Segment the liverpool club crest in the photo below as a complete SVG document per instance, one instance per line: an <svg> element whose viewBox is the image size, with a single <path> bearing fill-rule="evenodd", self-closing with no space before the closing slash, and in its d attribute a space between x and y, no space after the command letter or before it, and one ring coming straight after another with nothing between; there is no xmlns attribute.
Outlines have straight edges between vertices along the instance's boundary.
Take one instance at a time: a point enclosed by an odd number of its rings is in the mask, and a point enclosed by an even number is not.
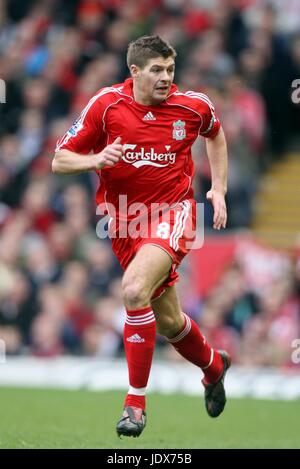
<svg viewBox="0 0 300 469"><path fill-rule="evenodd" d="M173 139L178 140L183 140L186 136L185 122L180 120L173 122Z"/></svg>

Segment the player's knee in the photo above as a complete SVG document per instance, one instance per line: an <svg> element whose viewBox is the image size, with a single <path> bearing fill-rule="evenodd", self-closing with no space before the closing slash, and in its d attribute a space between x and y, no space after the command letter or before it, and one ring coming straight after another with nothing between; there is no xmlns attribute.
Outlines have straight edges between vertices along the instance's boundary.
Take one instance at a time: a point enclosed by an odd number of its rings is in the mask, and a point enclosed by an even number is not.
<svg viewBox="0 0 300 469"><path fill-rule="evenodd" d="M142 282L137 279L136 280L128 281L125 279L122 283L122 289L123 299L126 306L130 308L137 308L144 307L149 305L150 299L149 294L146 287L144 286Z"/></svg>

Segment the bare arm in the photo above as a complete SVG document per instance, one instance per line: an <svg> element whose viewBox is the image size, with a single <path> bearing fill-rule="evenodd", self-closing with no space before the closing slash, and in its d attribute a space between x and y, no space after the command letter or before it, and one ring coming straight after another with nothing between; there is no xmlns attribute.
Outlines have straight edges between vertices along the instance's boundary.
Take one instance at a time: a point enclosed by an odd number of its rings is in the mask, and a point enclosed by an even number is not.
<svg viewBox="0 0 300 469"><path fill-rule="evenodd" d="M111 144L105 147L103 151L97 154L89 155L83 155L64 149L58 151L55 155L52 162L52 171L57 174L74 174L92 170L101 169L105 166L113 167L122 157L122 149L121 138L117 136L117 139Z"/></svg>
<svg viewBox="0 0 300 469"><path fill-rule="evenodd" d="M211 189L207 194L207 199L212 203L214 210L214 214L213 227L218 230L222 227L225 228L227 220L227 212L225 199L225 195L227 191L227 183L228 161L227 148L225 136L222 127L221 127L218 133L214 138L206 139L206 148L211 170L211 180L212 184Z"/></svg>

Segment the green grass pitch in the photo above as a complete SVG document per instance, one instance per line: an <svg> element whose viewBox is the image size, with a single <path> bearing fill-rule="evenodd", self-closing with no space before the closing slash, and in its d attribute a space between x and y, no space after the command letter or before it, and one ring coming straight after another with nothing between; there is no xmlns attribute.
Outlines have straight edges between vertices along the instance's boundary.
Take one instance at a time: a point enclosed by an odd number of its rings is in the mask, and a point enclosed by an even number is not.
<svg viewBox="0 0 300 469"><path fill-rule="evenodd" d="M104 448L109 449L176 448L180 449L203 448L300 448L299 429L300 401L287 402L245 399L229 399L224 413L218 419L212 419L206 415L202 398L177 395L148 394L148 425L139 439L128 438L120 439L115 434L115 424L120 415L124 394L120 392L92 392L84 390L74 391L28 389L0 388L0 448Z"/></svg>

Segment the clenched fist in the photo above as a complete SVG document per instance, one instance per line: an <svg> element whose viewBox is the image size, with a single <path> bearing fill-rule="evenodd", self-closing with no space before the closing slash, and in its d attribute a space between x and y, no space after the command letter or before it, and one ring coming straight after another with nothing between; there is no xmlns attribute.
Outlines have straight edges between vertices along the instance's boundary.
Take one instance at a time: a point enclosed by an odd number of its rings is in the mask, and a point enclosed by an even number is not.
<svg viewBox="0 0 300 469"><path fill-rule="evenodd" d="M123 147L121 143L121 137L117 137L113 143L108 145L99 153L95 155L94 154L96 169L101 169L106 166L111 167L112 167L122 158L123 152Z"/></svg>

